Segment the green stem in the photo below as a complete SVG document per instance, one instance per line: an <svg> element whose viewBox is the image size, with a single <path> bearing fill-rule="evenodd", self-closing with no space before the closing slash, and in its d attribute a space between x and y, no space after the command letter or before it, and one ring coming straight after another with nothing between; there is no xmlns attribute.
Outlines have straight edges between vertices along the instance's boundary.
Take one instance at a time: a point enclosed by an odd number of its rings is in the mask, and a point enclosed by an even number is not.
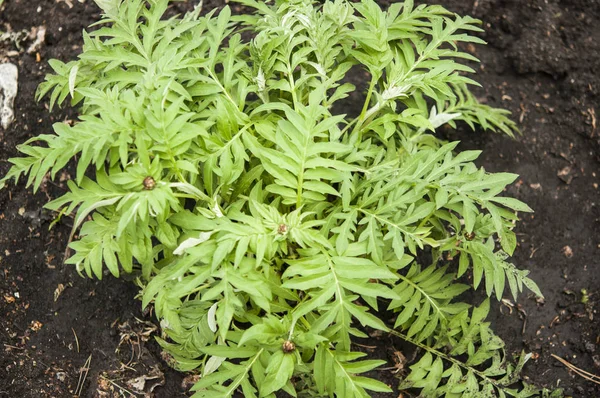
<svg viewBox="0 0 600 398"><path fill-rule="evenodd" d="M352 126L358 121L359 117L356 117L345 126L343 130L342 130L340 135L344 135L351 126Z"/></svg>
<svg viewBox="0 0 600 398"><path fill-rule="evenodd" d="M243 373L238 376L228 387L227 391L222 396L228 397L232 396L236 390L241 384L245 377L250 371L255 362L256 362L265 349L261 348L248 362Z"/></svg>
<svg viewBox="0 0 600 398"><path fill-rule="evenodd" d="M209 67L205 66L204 68L208 73L213 80L221 89L227 98L234 106L238 111L238 112L242 113L241 109L238 108L241 107L237 104L230 94L226 89L221 82L215 75L211 69Z"/></svg>
<svg viewBox="0 0 600 398"><path fill-rule="evenodd" d="M360 115L359 116L352 132L352 135L358 132L359 136L356 142L360 143L362 136L360 129L364 122L366 115L368 114L370 101L376 84L377 84L377 80L376 76L372 73L370 83L366 98Z"/></svg>
<svg viewBox="0 0 600 398"><path fill-rule="evenodd" d="M288 79L290 86L294 108L296 111L298 107L298 100L296 92L296 87L295 82L293 77L293 73L289 64L288 65Z"/></svg>
<svg viewBox="0 0 600 398"><path fill-rule="evenodd" d="M431 304L437 313L445 320L447 320L446 316L445 316L443 311L438 306L436 301L429 296L430 295L426 292L415 283L405 276L399 273L396 273L398 277L412 286L417 290L421 292L421 294L427 298L427 299Z"/></svg>
<svg viewBox="0 0 600 398"><path fill-rule="evenodd" d="M333 358L333 360L338 368L339 368L343 375L348 381L352 387L356 395L354 396L362 396L362 394L351 374L349 373L343 365L335 356L331 350L327 349L326 348L326 352Z"/></svg>

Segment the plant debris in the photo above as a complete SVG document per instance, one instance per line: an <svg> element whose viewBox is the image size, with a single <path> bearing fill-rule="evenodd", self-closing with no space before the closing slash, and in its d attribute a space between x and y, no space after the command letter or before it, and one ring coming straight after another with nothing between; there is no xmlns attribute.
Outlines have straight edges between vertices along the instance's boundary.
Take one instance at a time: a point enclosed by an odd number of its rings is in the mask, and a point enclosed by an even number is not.
<svg viewBox="0 0 600 398"><path fill-rule="evenodd" d="M572 258L574 254L572 248L569 246L567 245L563 247L561 251L565 257L570 258Z"/></svg>

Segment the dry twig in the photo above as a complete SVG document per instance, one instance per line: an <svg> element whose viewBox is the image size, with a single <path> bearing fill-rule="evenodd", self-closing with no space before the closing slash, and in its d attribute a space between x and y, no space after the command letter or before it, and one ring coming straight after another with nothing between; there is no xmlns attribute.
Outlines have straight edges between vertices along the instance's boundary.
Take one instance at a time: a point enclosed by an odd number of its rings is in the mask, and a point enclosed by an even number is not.
<svg viewBox="0 0 600 398"><path fill-rule="evenodd" d="M90 354L83 366L80 370L79 377L77 385L75 392L75 396L80 397L82 393L85 382L86 379L89 372L92 358L92 355Z"/></svg>
<svg viewBox="0 0 600 398"><path fill-rule="evenodd" d="M80 347L78 337L73 327L72 330L72 331L74 335L76 344L77 351L79 354L80 350Z"/></svg>
<svg viewBox="0 0 600 398"><path fill-rule="evenodd" d="M581 377L596 384L600 384L600 376L595 375L588 372L579 368L560 357L552 353L551 356L560 362L569 369Z"/></svg>

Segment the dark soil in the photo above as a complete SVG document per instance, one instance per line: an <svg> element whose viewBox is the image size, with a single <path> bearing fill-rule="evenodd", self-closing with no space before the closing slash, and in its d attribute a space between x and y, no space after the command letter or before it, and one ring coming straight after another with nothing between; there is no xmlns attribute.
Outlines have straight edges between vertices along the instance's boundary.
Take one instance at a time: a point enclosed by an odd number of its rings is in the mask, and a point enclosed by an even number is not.
<svg viewBox="0 0 600 398"><path fill-rule="evenodd" d="M521 268L529 269L546 296L544 302L522 295L518 308L496 303L490 316L496 331L507 343L509 354L525 350L536 354L524 369L524 376L540 386L565 388L565 393L577 397L599 397L600 386L579 378L550 356L554 353L588 372L600 374L600 334L596 307L600 299L600 211L598 206L600 175L600 142L596 119L600 82L596 69L600 64L600 2L596 0L437 0L441 4L461 14L469 14L483 20L489 45L470 48L481 60L477 78L486 89L476 90L482 101L510 109L524 134L516 140L464 129L449 133L447 139L462 139L461 149L483 149L481 163L487 170L516 172L522 176L508 192L532 206L537 213L525 216L517 228L520 243L513 260ZM61 264L70 228L64 221L49 229L54 215L40 210L46 201L64 192L64 180L69 178L68 169L58 182L47 182L36 195L19 185L0 191L0 397L69 397L79 392L82 397L125 397L145 380L145 389L158 397L187 397L184 376L169 369L150 335L156 330L153 318L141 313L135 284L107 277L101 282L80 278L72 268ZM7 131L0 131L0 176L8 170L7 158L17 155L15 146L32 136L50 132L52 122L75 118L72 110L47 111L47 102L35 103L34 90L48 71L47 60L54 58L68 61L80 52L82 29L100 17L93 0L6 0L0 15L0 31L27 32L38 26L46 26L46 39L40 49L29 54L10 42L0 43L0 62L8 60L19 65L19 93L15 105L17 120ZM394 364L395 352L405 349L396 341L381 337L364 343L378 347L370 351ZM378 377L394 386L398 384L391 370L382 370ZM206 11L225 2L221 0L204 1ZM176 12L191 8L192 3L175 3ZM20 47L27 48L32 41L26 38Z"/></svg>

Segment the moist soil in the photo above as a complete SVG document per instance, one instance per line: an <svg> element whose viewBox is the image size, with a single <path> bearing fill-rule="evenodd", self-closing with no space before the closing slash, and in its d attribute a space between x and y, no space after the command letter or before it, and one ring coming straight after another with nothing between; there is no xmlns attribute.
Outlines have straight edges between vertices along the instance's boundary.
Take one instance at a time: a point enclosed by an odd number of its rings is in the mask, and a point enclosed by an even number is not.
<svg viewBox="0 0 600 398"><path fill-rule="evenodd" d="M496 332L506 341L509 355L524 350L534 354L522 373L531 382L548 388L563 387L567 395L578 397L599 397L600 387L576 375L551 356L555 355L592 374L600 374L600 339L598 305L600 298L600 211L598 206L600 175L600 129L598 125L600 78L596 70L600 63L600 2L596 0L437 0L452 11L480 18L486 31L481 35L490 45L466 48L482 60L476 78L485 88L475 90L481 101L511 110L523 134L515 140L502 136L461 128L443 133L445 139L462 141L459 149L483 149L479 163L491 172L505 171L520 174L520 178L507 192L534 207L536 213L524 216L516 228L519 244L513 260L520 268L528 269L544 293L544 301L522 294L519 303L494 301L490 319ZM48 200L63 194L70 172L69 168L55 181L47 181L36 194L21 184L0 191L0 397L123 397L135 396L186 397L193 378L170 370L152 336L159 332L152 315L142 313L134 282L106 277L100 282L79 277L72 267L61 264L70 231L69 218L53 224L54 215L41 209ZM99 11L91 0L6 0L0 14L0 31L18 33L16 39L0 42L0 62L11 61L19 66L19 92L15 105L16 120L7 131L0 130L0 176L10 168L6 160L17 155L15 146L33 136L50 132L52 123L76 118L74 111L60 108L49 114L47 101L35 102L34 91L49 70L48 59L72 60L81 50L83 28L99 19ZM374 336L357 347L389 362L389 367L372 375L395 387L411 362L413 350L388 336ZM46 30L45 41L27 53L33 39L26 35L42 25ZM225 0L204 0L204 11L223 6ZM192 1L172 4L173 13L192 9ZM376 397L415 396L410 392L397 392ZM474 295L473 303L481 302L481 296ZM383 0L378 3L386 7L391 1Z"/></svg>

